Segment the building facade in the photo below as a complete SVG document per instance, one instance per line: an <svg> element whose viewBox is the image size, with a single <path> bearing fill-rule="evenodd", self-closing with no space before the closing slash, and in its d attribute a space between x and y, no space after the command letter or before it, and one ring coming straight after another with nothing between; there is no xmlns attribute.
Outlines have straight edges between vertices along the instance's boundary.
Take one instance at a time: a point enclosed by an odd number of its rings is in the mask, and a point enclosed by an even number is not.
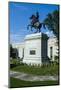
<svg viewBox="0 0 61 90"><path fill-rule="evenodd" d="M54 58L59 56L59 52L58 41L56 37L50 37L48 40L48 56L52 62L53 61L56 59L57 58Z"/></svg>
<svg viewBox="0 0 61 90"><path fill-rule="evenodd" d="M17 48L18 50L19 56L22 60L23 58L23 63L32 64L41 64L46 61L47 61L48 57L50 61L54 61L56 56L57 58L58 56L58 43L56 42L58 42L56 37L54 37L48 38L46 34L36 33L38 34L34 34L28 35L26 36L24 42L22 43L17 44L13 44L13 48Z"/></svg>
<svg viewBox="0 0 61 90"><path fill-rule="evenodd" d="M18 55L21 60L24 56L24 43L23 42L21 43L12 44L13 48L17 48L18 52L19 55Z"/></svg>

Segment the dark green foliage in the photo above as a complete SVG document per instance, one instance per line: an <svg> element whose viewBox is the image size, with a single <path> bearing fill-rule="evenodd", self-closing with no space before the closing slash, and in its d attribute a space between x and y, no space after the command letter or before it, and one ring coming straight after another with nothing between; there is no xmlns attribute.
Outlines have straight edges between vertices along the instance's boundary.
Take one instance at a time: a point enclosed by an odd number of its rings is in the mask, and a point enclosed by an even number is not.
<svg viewBox="0 0 61 90"><path fill-rule="evenodd" d="M59 56L55 56L54 59L55 57L55 62L58 63L59 63Z"/></svg>
<svg viewBox="0 0 61 90"><path fill-rule="evenodd" d="M18 51L15 47L13 50L13 53L12 58L18 58Z"/></svg>
<svg viewBox="0 0 61 90"><path fill-rule="evenodd" d="M54 57L56 61L58 59L60 58L57 56Z"/></svg>
<svg viewBox="0 0 61 90"><path fill-rule="evenodd" d="M45 23L47 28L52 31L53 31L53 32L57 37L58 39L59 29L59 12L60 11L56 10L53 12L48 14L46 19L44 20L44 24Z"/></svg>
<svg viewBox="0 0 61 90"><path fill-rule="evenodd" d="M10 57L14 56L13 55L13 48L11 44L10 45Z"/></svg>
<svg viewBox="0 0 61 90"><path fill-rule="evenodd" d="M10 57L13 58L18 58L18 50L17 49L12 47L12 45L10 45Z"/></svg>

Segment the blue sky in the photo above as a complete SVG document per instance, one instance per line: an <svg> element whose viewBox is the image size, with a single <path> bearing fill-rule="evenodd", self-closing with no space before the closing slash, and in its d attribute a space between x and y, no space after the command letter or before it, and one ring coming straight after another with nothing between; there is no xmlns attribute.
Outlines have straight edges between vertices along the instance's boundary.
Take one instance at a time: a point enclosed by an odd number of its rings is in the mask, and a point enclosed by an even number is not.
<svg viewBox="0 0 61 90"><path fill-rule="evenodd" d="M9 20L10 34L10 43L19 43L24 41L24 37L28 34L30 34L34 32L35 30L33 32L29 30L27 30L27 26L30 22L29 17L33 14L34 14L38 11L40 16L39 20L40 18L40 22L44 22L43 21L46 17L48 13L52 13L53 11L57 9L58 11L58 5L44 4L38 4L24 3L10 2L9 3ZM53 34L52 30L51 33L47 28L46 30L42 28L41 31L42 32L48 34L48 36L53 36L52 32Z"/></svg>

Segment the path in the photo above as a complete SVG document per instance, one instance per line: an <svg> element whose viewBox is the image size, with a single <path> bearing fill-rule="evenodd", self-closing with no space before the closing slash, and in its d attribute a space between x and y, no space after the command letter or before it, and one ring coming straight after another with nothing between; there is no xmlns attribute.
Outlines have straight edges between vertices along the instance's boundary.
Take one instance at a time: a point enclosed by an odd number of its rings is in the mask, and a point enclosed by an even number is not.
<svg viewBox="0 0 61 90"><path fill-rule="evenodd" d="M41 81L54 80L58 80L58 76L46 76L34 75L24 73L20 72L10 71L10 77L18 78L19 79L27 81Z"/></svg>

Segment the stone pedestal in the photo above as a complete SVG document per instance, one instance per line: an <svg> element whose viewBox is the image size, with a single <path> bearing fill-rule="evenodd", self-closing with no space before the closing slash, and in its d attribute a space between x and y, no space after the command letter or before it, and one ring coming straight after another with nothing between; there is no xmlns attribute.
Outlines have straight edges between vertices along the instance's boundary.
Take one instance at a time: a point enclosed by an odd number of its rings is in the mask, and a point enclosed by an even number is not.
<svg viewBox="0 0 61 90"><path fill-rule="evenodd" d="M47 57L47 40L48 38L46 34L38 33L34 34L31 34L26 36L25 38L25 42L24 55L23 63L34 65L33 64L35 65L36 63L37 65L40 64L40 65L44 62ZM44 60L43 61L43 59L44 59Z"/></svg>

